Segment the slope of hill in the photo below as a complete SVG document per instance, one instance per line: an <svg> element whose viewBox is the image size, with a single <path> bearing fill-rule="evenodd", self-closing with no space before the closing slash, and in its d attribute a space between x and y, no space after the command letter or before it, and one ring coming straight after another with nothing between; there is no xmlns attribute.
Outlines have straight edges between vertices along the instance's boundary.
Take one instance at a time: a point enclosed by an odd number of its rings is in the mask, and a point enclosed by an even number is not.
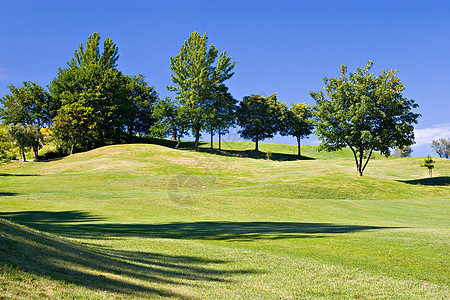
<svg viewBox="0 0 450 300"><path fill-rule="evenodd" d="M139 144L110 146L48 162L13 163L0 167L0 218L8 220L0 223L2 238L0 245L0 298L63 298L69 294L84 298L162 297L177 298L244 298L248 299L303 298L444 298L448 293L448 253L450 181L450 162L444 159L437 159L434 178L429 179L427 170L420 168L421 158L385 158L377 155L370 163L363 178L356 177L353 157L345 150L335 153L318 153L316 147L302 147L302 160L296 160L295 146L261 143L261 151L273 151L273 160L264 159L265 155L251 152L252 145L244 142L226 142L223 151L203 149L199 151L177 150L156 145Z"/></svg>

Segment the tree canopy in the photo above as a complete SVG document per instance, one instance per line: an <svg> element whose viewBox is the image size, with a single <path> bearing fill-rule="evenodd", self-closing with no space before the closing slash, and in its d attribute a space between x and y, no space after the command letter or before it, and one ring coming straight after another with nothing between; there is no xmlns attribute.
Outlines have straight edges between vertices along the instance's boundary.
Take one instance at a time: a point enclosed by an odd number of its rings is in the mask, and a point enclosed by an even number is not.
<svg viewBox="0 0 450 300"><path fill-rule="evenodd" d="M258 145L259 141L269 138L273 138L276 133L278 132L281 127L283 115L287 105L280 103L277 99L276 94L272 94L271 96L265 97L258 95L246 96L240 104L237 110L237 123L241 128L239 132L244 139L249 139L255 142L255 151L259 151Z"/></svg>
<svg viewBox="0 0 450 300"><path fill-rule="evenodd" d="M410 156L413 151L411 147L409 146L405 146L401 147L396 147L394 150L394 155L401 157L406 157Z"/></svg>
<svg viewBox="0 0 450 300"><path fill-rule="evenodd" d="M57 115L54 119L53 133L58 141L63 145L67 144L70 149L70 154L73 154L75 146L84 141L88 141L93 139L94 129L96 125L96 118L93 109L90 107L84 107L78 102L73 102L75 103L65 105L59 110Z"/></svg>
<svg viewBox="0 0 450 300"><path fill-rule="evenodd" d="M190 122L188 115L187 115L185 107L179 105L174 101L168 97L165 98L158 101L154 106L153 113L153 117L157 119L157 121L151 129L152 135L158 137L165 137L171 135L173 141L178 141L175 148L178 148L181 138L186 134L187 134Z"/></svg>
<svg viewBox="0 0 450 300"><path fill-rule="evenodd" d="M170 67L173 72L171 76L174 86L166 87L177 94L176 98L182 106L186 106L186 111L191 121L191 128L195 139L194 148L198 147L200 135L212 113L215 101L218 99L214 94L226 80L232 77L234 73L231 72L236 62L231 62L231 58L227 56L225 50L218 55L218 51L213 44L208 48L208 39L206 35L200 36L197 32L193 32L181 47L180 53L174 57L170 57ZM215 64L217 58L217 63Z"/></svg>
<svg viewBox="0 0 450 300"><path fill-rule="evenodd" d="M431 146L434 151L442 158L445 157L445 158L449 158L450 154L450 139L440 138L442 139L437 140L433 140Z"/></svg>
<svg viewBox="0 0 450 300"><path fill-rule="evenodd" d="M411 111L418 106L414 101L403 96L404 85L397 76L397 71L391 70L382 70L379 76L369 72L373 64L370 60L364 68L357 68L356 72L348 74L346 65L341 65L341 76L337 78L324 78L325 90L329 99L325 99L323 92L310 92L311 96L316 100L315 113L318 122L316 132L321 142L319 149L323 150L332 151L348 146L352 151L355 159L358 176L362 176L374 150L388 156L390 153L390 148L408 146L414 144L414 125L420 115Z"/></svg>
<svg viewBox="0 0 450 300"><path fill-rule="evenodd" d="M298 148L298 156L301 157L301 153L300 144L302 138L306 137L311 134L314 128L312 116L312 108L308 105L304 103L298 103L293 105L290 109L285 111L285 115L283 119L283 123L280 132L280 134L285 136L288 135L296 137Z"/></svg>
<svg viewBox="0 0 450 300"><path fill-rule="evenodd" d="M41 134L37 125L24 125L20 123L15 124L11 122L6 128L6 133L8 138L13 141L17 143L21 150L23 161L26 161L25 149L31 147L35 147L35 143L42 138L42 132Z"/></svg>
<svg viewBox="0 0 450 300"><path fill-rule="evenodd" d="M117 68L117 61L119 57L117 46L110 38L106 38L103 44L103 50L100 52L100 37L99 33L93 33L88 39L85 48L82 43L68 62L68 67L59 69L57 77L51 82L49 88L51 97L59 104L58 108L78 102L84 107L92 108L96 119L96 138L93 142L93 146L131 141L135 132L147 134L154 121L151 116L151 107L158 97L153 87L149 87L142 73L131 77L122 74Z"/></svg>

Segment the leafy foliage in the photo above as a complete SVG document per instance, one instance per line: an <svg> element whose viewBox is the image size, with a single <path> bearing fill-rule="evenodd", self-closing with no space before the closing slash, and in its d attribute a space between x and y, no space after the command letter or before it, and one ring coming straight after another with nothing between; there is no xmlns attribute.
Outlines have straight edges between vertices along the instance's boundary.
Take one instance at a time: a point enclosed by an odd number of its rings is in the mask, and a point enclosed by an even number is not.
<svg viewBox="0 0 450 300"><path fill-rule="evenodd" d="M283 123L280 132L280 134L285 136L290 135L296 137L298 146L298 154L299 158L301 155L300 145L301 139L311 134L314 128L312 116L312 108L304 103L297 103L292 106L289 110L286 110L285 115L283 119Z"/></svg>
<svg viewBox="0 0 450 300"><path fill-rule="evenodd" d="M410 156L413 151L411 147L409 146L405 146L401 147L396 147L394 150L394 155L401 157L406 157Z"/></svg>
<svg viewBox="0 0 450 300"><path fill-rule="evenodd" d="M37 125L40 129L44 124L48 124L51 118L51 113L54 108L50 97L47 91L46 91L39 85L34 82L23 82L23 87L16 87L13 85L8 86L10 93L1 98L0 103L0 115L2 118L4 124L15 124L19 123L25 125Z"/></svg>
<svg viewBox="0 0 450 300"><path fill-rule="evenodd" d="M283 115L286 109L285 104L281 104L277 99L276 94L273 94L267 97L263 97L259 95L253 95L244 97L244 98L237 110L237 123L241 128L239 132L244 139L249 139L256 143L255 146L255 151L259 151L258 146L258 142L267 138L272 138L278 131L281 127Z"/></svg>
<svg viewBox="0 0 450 300"><path fill-rule="evenodd" d="M433 140L431 146L434 151L442 158L445 157L445 158L449 158L450 154L450 139L448 138L446 139L442 138L438 140Z"/></svg>
<svg viewBox="0 0 450 300"><path fill-rule="evenodd" d="M206 35L200 36L197 32L193 32L181 47L180 53L175 56L170 58L170 67L174 73L171 76L174 86L167 86L168 90L173 91L177 93L176 99L179 101L180 105L185 106L186 111L191 121L190 125L195 138L194 148L198 148L200 133L205 127L208 120L213 120L214 110L220 100L229 99L223 84L228 79L232 77L234 73L231 72L236 62L231 63L231 58L227 56L225 51L219 54L214 45L207 46L208 39ZM217 64L213 65L217 58Z"/></svg>
<svg viewBox="0 0 450 300"><path fill-rule="evenodd" d="M226 134L229 130L236 122L236 118L237 100L228 92L228 88L222 84L216 87L213 93L213 97L209 106L209 110L207 116L206 124L206 128L211 134L211 150L213 147L213 137L214 133L219 133L219 149L221 148L220 141L221 135Z"/></svg>
<svg viewBox="0 0 450 300"><path fill-rule="evenodd" d="M37 125L24 125L19 123L15 124L12 123L7 126L6 131L7 137L11 140L17 143L21 150L23 161L26 161L25 153L25 149L31 147L36 147L36 143L42 138L42 134L39 130Z"/></svg>
<svg viewBox="0 0 450 300"><path fill-rule="evenodd" d="M424 167L428 168L430 178L431 176L432 178L432 171L434 168L435 161L428 155L424 160L424 163L420 165L422 166L420 167Z"/></svg>
<svg viewBox="0 0 450 300"><path fill-rule="evenodd" d="M47 91L39 85L33 82L23 82L23 87L16 87L13 85L8 86L10 93L1 98L0 103L0 116L3 120L3 124L13 124L32 125L36 127L38 132L45 124L51 123L51 117L55 108L54 104ZM33 149L34 158L38 158L38 151L41 147L42 135L37 133L34 135L35 139L31 145Z"/></svg>
<svg viewBox="0 0 450 300"><path fill-rule="evenodd" d="M124 110L124 117L129 136L128 140L131 141L134 131L140 135L145 134L150 134L150 128L154 125L155 121L154 117L152 117L153 106L159 97L154 88L149 86L145 79L144 75L140 74L131 76L124 76L127 83L126 87L128 99L127 103L130 107Z"/></svg>
<svg viewBox="0 0 450 300"><path fill-rule="evenodd" d="M75 103L65 105L59 110L57 115L54 119L54 134L57 140L59 140L63 146L68 145L70 149L70 153L73 154L74 148L76 145L84 141L87 141L93 137L94 131L96 125L94 111L91 107L85 107L76 101Z"/></svg>
<svg viewBox="0 0 450 300"><path fill-rule="evenodd" d="M316 100L315 113L318 121L317 128L317 133L321 142L320 149L332 151L347 147L351 148L355 159L358 175L362 176L373 151L378 151L386 156L390 155L390 148L408 146L414 144L414 134L412 124L417 123L417 119L420 115L411 111L419 106L412 100L408 99L403 96L404 85L396 75L397 71L390 70L386 71L382 70L381 75L377 76L369 72L373 64L370 60L365 68L357 68L356 72L347 75L347 66L341 65L341 76L337 78L324 78L325 89L330 100L326 100L322 92L310 92L311 96ZM364 163L364 153L368 154Z"/></svg>
<svg viewBox="0 0 450 300"><path fill-rule="evenodd" d="M0 125L0 161L5 160L9 160L9 154L11 153L12 147L11 143L8 138L7 134L6 129L3 125Z"/></svg>
<svg viewBox="0 0 450 300"><path fill-rule="evenodd" d="M152 128L151 131L153 136L158 137L165 137L171 135L173 140L177 140L178 142L175 148L178 148L181 138L188 132L189 124L189 118L186 112L185 107L180 106L174 101L168 97L164 98L166 99L162 99L154 105L153 113L153 117L158 120Z"/></svg>
<svg viewBox="0 0 450 300"><path fill-rule="evenodd" d="M50 84L50 93L60 107L78 102L83 106L92 108L96 118L97 126L95 126L96 136L94 146L112 143L118 143L131 140L134 130L145 133L151 125L153 120L149 119L151 112L150 105L156 100L157 95L153 88L148 86L143 75L128 77L117 70L118 49L109 37L105 39L102 52L100 52L99 45L100 36L97 32L89 36L85 49L82 44L68 63L68 68L59 69L58 75Z"/></svg>

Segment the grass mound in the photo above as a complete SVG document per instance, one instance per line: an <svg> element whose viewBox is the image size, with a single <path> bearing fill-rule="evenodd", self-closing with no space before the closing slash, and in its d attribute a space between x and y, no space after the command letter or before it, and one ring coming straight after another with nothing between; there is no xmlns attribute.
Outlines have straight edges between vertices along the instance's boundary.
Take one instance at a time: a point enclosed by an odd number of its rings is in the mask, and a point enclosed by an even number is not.
<svg viewBox="0 0 450 300"><path fill-rule="evenodd" d="M357 178L351 153L345 150L335 153L318 153L316 147L302 147L303 159L297 159L295 146L261 143L262 154L251 152L253 145L243 142L222 143L223 150L209 150L206 144L198 151L143 144L109 146L51 161L8 164L0 167L0 298L126 298L234 298L257 299L302 298L369 298L442 299L448 295L449 189L450 165L448 160L438 158L433 178L427 178L427 171L420 167L421 158L385 158L378 156L370 162L364 178ZM274 152L272 161L264 158L267 151Z"/></svg>

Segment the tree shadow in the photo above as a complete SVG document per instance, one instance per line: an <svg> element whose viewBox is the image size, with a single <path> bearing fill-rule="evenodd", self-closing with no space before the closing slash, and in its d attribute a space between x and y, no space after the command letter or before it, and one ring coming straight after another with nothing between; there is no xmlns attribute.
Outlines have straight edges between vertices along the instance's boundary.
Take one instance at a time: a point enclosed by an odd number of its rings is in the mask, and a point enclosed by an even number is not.
<svg viewBox="0 0 450 300"><path fill-rule="evenodd" d="M399 227L388 227L353 225L344 225L328 223L278 222L224 222L220 221L202 222L184 222L160 224L134 224L112 223L91 223L102 219L83 212L73 211L59 212L25 211L23 212L14 212L0 213L0 217L9 220L40 230L70 237L103 239L101 238L122 237L163 238L171 239L239 241L250 241L268 239L318 238L324 237L331 234L337 234L348 233L366 230L374 230L394 228Z"/></svg>
<svg viewBox="0 0 450 300"><path fill-rule="evenodd" d="M249 158L254 159L267 159L267 153L265 152L250 150L224 150L205 148L199 148L198 151L201 152L213 154L222 156L235 157ZM304 156L299 156L295 154L289 154L283 153L273 152L270 160L277 161L285 161L308 160L315 160L315 158L308 157Z"/></svg>
<svg viewBox="0 0 450 300"><path fill-rule="evenodd" d="M20 177L37 176L42 176L39 174L21 174L5 173L0 173L0 176L7 177L11 176L16 177Z"/></svg>
<svg viewBox="0 0 450 300"><path fill-rule="evenodd" d="M8 192L0 192L0 197L5 196L14 196L18 195L18 193Z"/></svg>
<svg viewBox="0 0 450 300"><path fill-rule="evenodd" d="M163 297L190 298L169 290L157 284L184 285L192 285L199 281L228 281L234 275L239 274L256 273L251 270L218 268L217 265L230 263L225 260L213 260L200 257L171 255L149 252L119 251L88 245L79 244L40 232L30 230L25 227L19 226L9 222L0 220L0 230L2 234L0 246L0 266L11 266L27 272L68 282L91 289L117 293L146 298L158 296Z"/></svg>
<svg viewBox="0 0 450 300"><path fill-rule="evenodd" d="M1 218L26 225L32 225L62 223L72 223L85 222L100 221L105 219L87 212L72 210L70 211L59 211L55 212L49 211L31 211L9 212L0 212L0 218Z"/></svg>
<svg viewBox="0 0 450 300"><path fill-rule="evenodd" d="M139 142L158 145L170 148L175 148L178 142L173 140L166 139L160 138L146 137L142 137L136 142ZM181 141L179 147L179 149L192 149L194 146L194 142L192 141ZM204 142L200 142L200 145L206 143Z"/></svg>
<svg viewBox="0 0 450 300"><path fill-rule="evenodd" d="M195 151L217 155L231 157L237 157L257 159L267 159L267 153L265 152L250 150L233 150L213 149L206 147L211 143L207 142L199 142L199 148L195 150ZM276 161L285 161L308 160L315 160L315 158L304 156L299 156L295 154L290 154L274 152L272 155L271 160ZM147 137L149 138L143 138L142 141L143 142L149 143L171 148L175 148L177 141L170 140L166 139L154 138ZM194 142L190 141L181 141L178 150L194 150Z"/></svg>
<svg viewBox="0 0 450 300"><path fill-rule="evenodd" d="M437 186L450 186L450 177L448 176L442 176L440 177L424 178L420 179L410 180L397 180L400 182L407 183L405 184L418 185Z"/></svg>

